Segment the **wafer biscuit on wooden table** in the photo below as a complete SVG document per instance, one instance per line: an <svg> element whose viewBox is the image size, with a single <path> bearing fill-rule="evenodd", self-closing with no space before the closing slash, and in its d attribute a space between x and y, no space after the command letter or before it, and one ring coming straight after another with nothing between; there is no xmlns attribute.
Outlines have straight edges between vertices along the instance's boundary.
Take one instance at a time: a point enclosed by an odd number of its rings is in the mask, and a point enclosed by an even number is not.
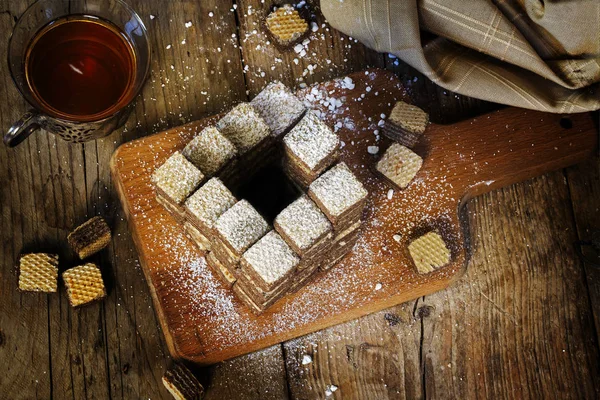
<svg viewBox="0 0 600 400"><path fill-rule="evenodd" d="M418 238L409 244L408 249L418 272L424 274L431 272L449 263L451 258L451 253L444 240L439 233L435 231L432 231Z"/></svg>
<svg viewBox="0 0 600 400"><path fill-rule="evenodd" d="M20 291L57 292L58 262L58 255L43 253L31 253L22 255L19 260L19 282L18 286Z"/></svg>
<svg viewBox="0 0 600 400"><path fill-rule="evenodd" d="M280 47L286 48L304 36L308 31L308 23L300 16L298 11L291 5L286 4L271 12L267 17L265 23L268 31L272 37Z"/></svg>
<svg viewBox="0 0 600 400"><path fill-rule="evenodd" d="M429 122L429 118L428 114L418 107L401 101L397 102L388 118L385 122L383 128L383 133L388 137L407 147L412 148L417 144L424 132Z"/></svg>
<svg viewBox="0 0 600 400"><path fill-rule="evenodd" d="M162 382L171 395L178 400L201 400L204 394L204 389L197 379L188 368L181 364L176 363L166 371L162 378Z"/></svg>
<svg viewBox="0 0 600 400"><path fill-rule="evenodd" d="M393 143L386 151L376 165L376 170L380 173L392 183L402 189L406 188L416 175L420 169L423 163L422 158L408 148L397 143Z"/></svg>
<svg viewBox="0 0 600 400"><path fill-rule="evenodd" d="M111 237L111 232L109 226L102 217L96 216L81 225L68 235L67 239L70 245L80 258L84 259L94 254L104 248L110 243Z"/></svg>
<svg viewBox="0 0 600 400"><path fill-rule="evenodd" d="M106 295L106 291L100 270L95 263L86 263L86 264L69 269L62 274L63 280L65 284L69 301L72 306L76 307L87 304L91 302L103 299Z"/></svg>

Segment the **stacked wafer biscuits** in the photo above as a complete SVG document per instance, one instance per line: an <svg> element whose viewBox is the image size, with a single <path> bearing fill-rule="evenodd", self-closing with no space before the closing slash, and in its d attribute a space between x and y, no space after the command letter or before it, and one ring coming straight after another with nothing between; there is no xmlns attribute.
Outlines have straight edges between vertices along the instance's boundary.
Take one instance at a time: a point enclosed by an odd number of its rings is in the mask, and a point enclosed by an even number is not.
<svg viewBox="0 0 600 400"><path fill-rule="evenodd" d="M330 268L342 258L347 252L351 250L359 236L363 213L366 203L368 192L343 161L333 167L312 183L309 188L308 195L320 208L332 224L334 237L328 255L321 268L325 270Z"/></svg>
<svg viewBox="0 0 600 400"><path fill-rule="evenodd" d="M419 107L400 101L395 104L390 115L383 125L383 133L391 139L407 147L412 148L416 145L422 136L429 122L429 115Z"/></svg>
<svg viewBox="0 0 600 400"><path fill-rule="evenodd" d="M204 177L203 173L189 161L179 152L176 152L161 166L152 174L152 181L155 185L157 201L161 204L176 218L178 222L182 222L185 214L183 206L184 201L192 194L202 181Z"/></svg>
<svg viewBox="0 0 600 400"><path fill-rule="evenodd" d="M158 198L183 226L191 241L206 253L207 264L224 284L232 289L239 299L255 313L263 312L283 296L304 286L319 269L328 269L351 250L359 236L362 213L366 203L367 191L345 163L336 164L340 142L338 136L280 82L272 82L250 103L239 104L213 127L207 128L179 153L175 153L153 176ZM238 182L250 179L265 166L273 167L273 159L303 194L282 209L270 224L251 203L239 195ZM282 152L275 150L280 143Z"/></svg>
<svg viewBox="0 0 600 400"><path fill-rule="evenodd" d="M318 176L327 168L333 164L337 159L339 146L339 138L326 124L322 122L314 112L308 111L305 115L298 123L283 139L284 149L284 168L288 176L305 188Z"/></svg>
<svg viewBox="0 0 600 400"><path fill-rule="evenodd" d="M239 274L238 268L240 260L246 250L249 248L267 233L270 228L268 224L265 220L247 200L241 200L220 216L215 223L213 231L214 239L212 245L211 257L207 259L208 263L219 275L220 272L222 280L232 284L231 277L238 278ZM220 271L227 270L227 274Z"/></svg>
<svg viewBox="0 0 600 400"><path fill-rule="evenodd" d="M219 178L214 177L209 180L203 185L190 197L186 200L185 205L186 216L184 224L187 233L198 246L201 250L210 250L213 239L213 227L218 218L238 201L235 197Z"/></svg>

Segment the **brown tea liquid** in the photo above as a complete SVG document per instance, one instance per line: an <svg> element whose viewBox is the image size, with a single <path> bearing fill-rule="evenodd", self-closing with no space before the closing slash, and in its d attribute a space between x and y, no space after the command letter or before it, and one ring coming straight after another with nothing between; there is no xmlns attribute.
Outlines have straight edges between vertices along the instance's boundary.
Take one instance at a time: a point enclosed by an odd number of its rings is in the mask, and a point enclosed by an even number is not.
<svg viewBox="0 0 600 400"><path fill-rule="evenodd" d="M110 22L95 17L85 16L70 16L51 22L37 33L27 49L25 64L27 82L34 97L48 114L61 118L79 121L90 121L97 120L110 116L123 107L131 100L135 78L136 64L134 49L122 31Z"/></svg>

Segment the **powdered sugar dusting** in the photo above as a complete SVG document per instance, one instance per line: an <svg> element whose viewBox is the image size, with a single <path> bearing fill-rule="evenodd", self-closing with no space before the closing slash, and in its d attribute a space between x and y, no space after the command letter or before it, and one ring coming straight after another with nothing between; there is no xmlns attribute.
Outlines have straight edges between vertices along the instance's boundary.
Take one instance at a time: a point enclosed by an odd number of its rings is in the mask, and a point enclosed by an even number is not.
<svg viewBox="0 0 600 400"><path fill-rule="evenodd" d="M249 202L245 200L241 200L223 214L217 221L215 227L222 237L239 253L243 252L253 244L260 238L268 232L269 226L262 216L255 210Z"/></svg>
<svg viewBox="0 0 600 400"><path fill-rule="evenodd" d="M340 215L345 211L349 209L361 200L366 197L368 193L360 181L358 181L344 162L338 164L325 173L311 184L309 188L310 192L323 204L329 214L336 216Z"/></svg>
<svg viewBox="0 0 600 400"><path fill-rule="evenodd" d="M311 169L313 169L338 148L339 142L338 136L311 111L308 111L302 119L284 138L284 142L287 148Z"/></svg>
<svg viewBox="0 0 600 400"><path fill-rule="evenodd" d="M270 128L274 136L278 136L284 132L305 112L306 108L302 102L284 85L280 81L275 81L266 86L251 102Z"/></svg>
<svg viewBox="0 0 600 400"><path fill-rule="evenodd" d="M248 263L263 280L268 285L275 283L282 278L298 265L300 259L285 242L277 232L271 231L244 253L243 259Z"/></svg>
<svg viewBox="0 0 600 400"><path fill-rule="evenodd" d="M300 249L305 250L311 247L322 236L332 229L331 225L326 217L314 203L307 196L303 196L291 204L276 217L275 221L283 231L296 245Z"/></svg>

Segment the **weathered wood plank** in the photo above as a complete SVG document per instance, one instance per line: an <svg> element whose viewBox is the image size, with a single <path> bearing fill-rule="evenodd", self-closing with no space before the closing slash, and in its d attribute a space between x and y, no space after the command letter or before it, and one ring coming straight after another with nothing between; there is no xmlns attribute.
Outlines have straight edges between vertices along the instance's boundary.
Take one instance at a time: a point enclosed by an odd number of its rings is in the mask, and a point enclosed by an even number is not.
<svg viewBox="0 0 600 400"><path fill-rule="evenodd" d="M475 252L465 276L448 290L426 297L424 303L430 310L425 318L422 351L424 370L425 393L428 397L481 398L596 398L599 392L599 355L582 266L574 251L573 242L576 238L572 225L567 184L562 173L556 172L480 197L471 202L467 208Z"/></svg>
<svg viewBox="0 0 600 400"><path fill-rule="evenodd" d="M267 400L281 400L288 399L288 391L284 361L281 346L277 345L260 351L224 362L210 368L210 379L207 387L206 400L216 399Z"/></svg>
<svg viewBox="0 0 600 400"><path fill-rule="evenodd" d="M565 172L568 180L578 239L582 241L590 242L595 235L600 235L600 198L600 162L597 158L569 169ZM596 266L588 262L584 263L584 268L591 308L594 315L596 330L597 341L600 341L600 295L600 269L597 265L600 264L600 253L588 245L578 247L589 261L595 262Z"/></svg>
<svg viewBox="0 0 600 400"><path fill-rule="evenodd" d="M334 327L288 342L284 344L290 390L293 399L308 399L323 398L334 393L334 398L355 399L412 399L422 397L419 357L419 348L421 337L421 322L415 315L415 306L417 302L413 301Z"/></svg>

